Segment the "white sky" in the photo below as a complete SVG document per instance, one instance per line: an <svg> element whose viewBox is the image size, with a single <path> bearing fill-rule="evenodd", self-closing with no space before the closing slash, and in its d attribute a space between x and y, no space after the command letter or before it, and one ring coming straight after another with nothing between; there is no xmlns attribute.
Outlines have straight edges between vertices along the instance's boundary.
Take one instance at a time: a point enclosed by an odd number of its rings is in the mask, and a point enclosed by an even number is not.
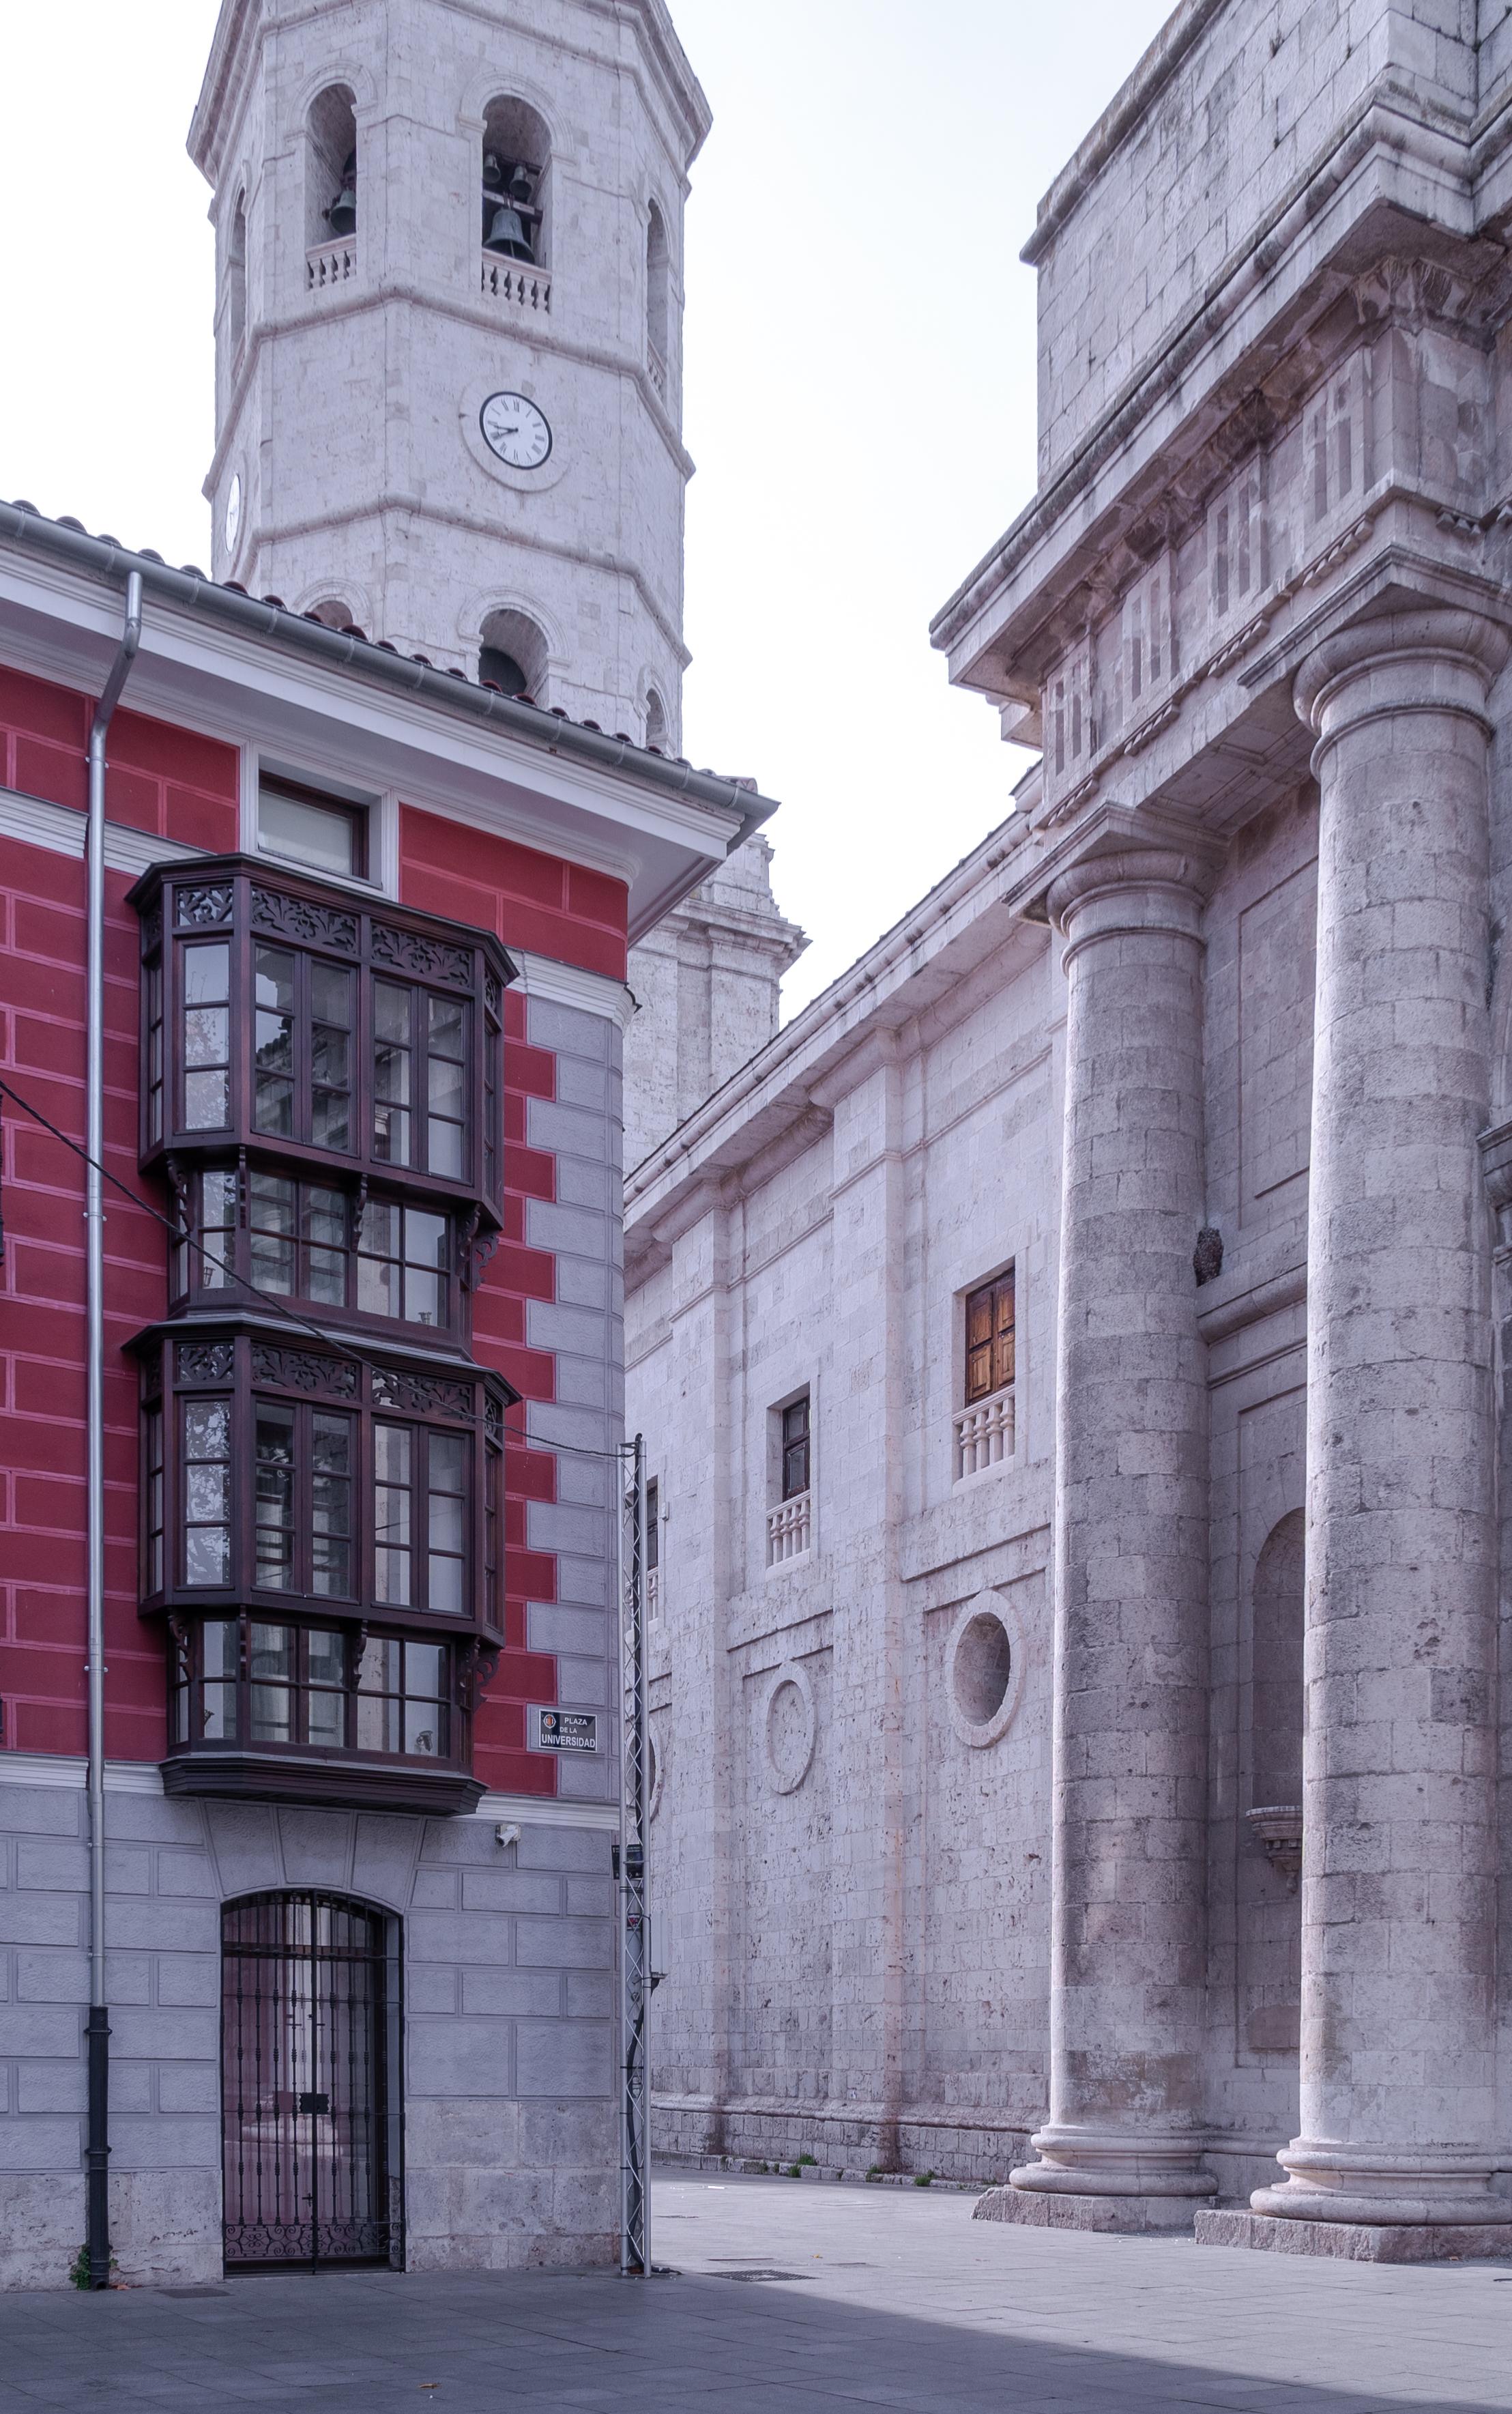
<svg viewBox="0 0 1512 2414"><path fill-rule="evenodd" d="M753 776L785 806L771 827L778 900L814 941L786 986L789 1012L831 979L1004 813L1026 756L1001 744L990 707L948 688L927 621L1033 490L1033 276L1016 261L1040 195L1161 25L1166 0L674 0L674 17L715 110L715 130L695 171L688 232L687 440L700 469L689 493L686 750L695 762ZM182 147L215 14L215 0L77 0L51 8L0 7L0 491L178 560L209 561L207 509L198 490L211 445L211 251L204 188Z"/></svg>

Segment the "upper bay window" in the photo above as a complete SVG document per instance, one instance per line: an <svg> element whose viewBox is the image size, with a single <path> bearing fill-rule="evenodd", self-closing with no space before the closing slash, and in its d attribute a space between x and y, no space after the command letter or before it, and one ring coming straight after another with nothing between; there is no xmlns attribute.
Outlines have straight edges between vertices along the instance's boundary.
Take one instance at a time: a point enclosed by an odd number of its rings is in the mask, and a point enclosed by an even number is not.
<svg viewBox="0 0 1512 2414"><path fill-rule="evenodd" d="M294 873L275 878L260 860L233 857L149 872L131 893L141 917L144 980L143 1166L153 1167L226 1143L341 1163L355 1174L397 1175L422 1192L432 1185L482 1201L496 1222L501 1200L501 997L513 967L492 936L384 904L373 908Z"/></svg>

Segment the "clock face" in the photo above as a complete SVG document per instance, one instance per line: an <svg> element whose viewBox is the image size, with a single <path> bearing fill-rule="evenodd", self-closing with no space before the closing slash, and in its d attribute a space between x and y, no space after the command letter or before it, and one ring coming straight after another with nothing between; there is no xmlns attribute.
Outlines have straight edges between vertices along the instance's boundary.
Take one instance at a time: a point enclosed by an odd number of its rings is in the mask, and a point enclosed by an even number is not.
<svg viewBox="0 0 1512 2414"><path fill-rule="evenodd" d="M552 452L553 432L543 412L526 397L514 392L501 392L489 396L481 409L480 423L483 439L495 455L510 467L526 470L541 469Z"/></svg>
<svg viewBox="0 0 1512 2414"><path fill-rule="evenodd" d="M225 543L229 553L234 554L240 531L242 516L242 486L239 473L233 475L225 507L224 527Z"/></svg>

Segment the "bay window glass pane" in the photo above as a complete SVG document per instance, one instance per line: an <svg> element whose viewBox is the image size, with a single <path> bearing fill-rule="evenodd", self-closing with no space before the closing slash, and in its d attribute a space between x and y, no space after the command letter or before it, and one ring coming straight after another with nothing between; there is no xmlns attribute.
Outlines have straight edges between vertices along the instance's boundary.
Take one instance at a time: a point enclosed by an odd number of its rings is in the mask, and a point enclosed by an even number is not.
<svg viewBox="0 0 1512 2414"><path fill-rule="evenodd" d="M412 1098L413 1000L409 990L382 980L374 983L374 1121L373 1154L378 1159L401 1166L410 1163L410 1109Z"/></svg>
<svg viewBox="0 0 1512 2414"><path fill-rule="evenodd" d="M447 1264L447 1218L413 1208L405 1211L405 1302L403 1313L408 1320L437 1327L443 1321L443 1279Z"/></svg>
<svg viewBox="0 0 1512 2414"><path fill-rule="evenodd" d="M412 1602L412 1549L411 1494L414 1437L408 1428L379 1423L375 1428L375 1595L379 1603L407 1606Z"/></svg>
<svg viewBox="0 0 1512 2414"><path fill-rule="evenodd" d="M356 1706L356 1742L358 1751L396 1753L401 1749L402 1715L403 1705L398 1698L379 1696L372 1691L359 1691Z"/></svg>
<svg viewBox="0 0 1512 2414"><path fill-rule="evenodd" d="M163 1081L164 1061L163 1030L163 971L160 960L148 966L146 976L147 1013L147 1076L148 1108L147 1124L149 1141L156 1142L163 1138Z"/></svg>
<svg viewBox="0 0 1512 2414"><path fill-rule="evenodd" d="M338 1414L313 1414L311 1422L311 1511L312 1554L311 1588L317 1595L345 1597L351 1593L351 1475L352 1432L350 1419Z"/></svg>
<svg viewBox="0 0 1512 2414"><path fill-rule="evenodd" d="M306 1739L310 1744L340 1748L345 1742L345 1697L344 1693L312 1687L306 1697Z"/></svg>
<svg viewBox="0 0 1512 2414"><path fill-rule="evenodd" d="M398 1752L402 1729L401 1710L402 1647L396 1640L369 1639L363 1647L358 1667L357 1747L361 1751Z"/></svg>
<svg viewBox="0 0 1512 2414"><path fill-rule="evenodd" d="M459 1437L432 1435L429 1439L428 1527L428 1606L436 1612L458 1615L463 1607L465 1488L465 1444Z"/></svg>
<svg viewBox="0 0 1512 2414"><path fill-rule="evenodd" d="M189 1587L225 1585L230 1577L230 1402L193 1400L184 1403L184 1487L185 1581Z"/></svg>
<svg viewBox="0 0 1512 2414"><path fill-rule="evenodd" d="M292 1629L253 1622L250 1632L250 1734L252 1741L287 1742L292 1740L292 1689L295 1673L295 1636Z"/></svg>
<svg viewBox="0 0 1512 2414"><path fill-rule="evenodd" d="M335 1632L313 1631L304 1636L308 1690L306 1708L306 1733L309 1743L340 1747L345 1742L345 1694L346 1651L344 1637Z"/></svg>
<svg viewBox="0 0 1512 2414"><path fill-rule="evenodd" d="M448 1652L446 1647L422 1643L406 1643L405 1647L405 1688L408 1695L434 1701L440 1699L445 1690L444 1679Z"/></svg>
<svg viewBox="0 0 1512 2414"><path fill-rule="evenodd" d="M363 1643L359 1661L357 1681L359 1691L376 1694L398 1692L401 1689L401 1646L396 1640L370 1638Z"/></svg>
<svg viewBox="0 0 1512 2414"><path fill-rule="evenodd" d="M254 1288L275 1296L289 1296L296 1289L295 1185L290 1180L264 1173L253 1173L249 1181L250 1271Z"/></svg>
<svg viewBox="0 0 1512 2414"><path fill-rule="evenodd" d="M211 1620L200 1628L201 1687L200 1733L205 1740L227 1741L236 1738L236 1686L240 1628L237 1620Z"/></svg>
<svg viewBox="0 0 1512 2414"><path fill-rule="evenodd" d="M163 1417L159 1410L151 1411L146 1422L146 1491L145 1511L146 1544L145 1588L150 1594L162 1588L165 1575L164 1514Z"/></svg>
<svg viewBox="0 0 1512 2414"><path fill-rule="evenodd" d="M256 1583L259 1588L289 1589L293 1588L294 1487L294 1408L259 1402L256 1411Z"/></svg>
<svg viewBox="0 0 1512 2414"><path fill-rule="evenodd" d="M297 959L289 951L259 946L255 959L255 1048L256 1080L254 1120L257 1130L281 1136L293 1136L295 974Z"/></svg>
<svg viewBox="0 0 1512 2414"><path fill-rule="evenodd" d="M407 1699L404 1706L405 1723L403 1751L408 1754L421 1756L438 1756L443 1747L441 1723L444 1713L439 1704Z"/></svg>
<svg viewBox="0 0 1512 2414"><path fill-rule="evenodd" d="M346 1253L348 1224L347 1201L341 1191L314 1185L305 1194L304 1217L308 1264L307 1296L323 1304L345 1305L347 1293Z"/></svg>
<svg viewBox="0 0 1512 2414"><path fill-rule="evenodd" d="M345 1152L350 1147L351 1049L355 1002L355 975L351 970L312 959L310 966L311 1000L311 1138L313 1144Z"/></svg>
<svg viewBox="0 0 1512 2414"><path fill-rule="evenodd" d="M184 1004L185 1127L190 1130L224 1129L230 1122L230 948L226 941L190 945L183 950Z"/></svg>
<svg viewBox="0 0 1512 2414"><path fill-rule="evenodd" d="M460 1002L432 996L428 1001L428 1163L431 1173L460 1179L464 1172L466 1009Z"/></svg>
<svg viewBox="0 0 1512 2414"><path fill-rule="evenodd" d="M193 1253L187 1272L187 1285L215 1289L228 1287L234 1233L237 1176L230 1170L208 1171L201 1176L200 1185L199 1250Z"/></svg>
<svg viewBox="0 0 1512 2414"><path fill-rule="evenodd" d="M400 1262L402 1211L397 1205L370 1200L363 1207L359 1237L358 1305L363 1312L396 1318L404 1314Z"/></svg>

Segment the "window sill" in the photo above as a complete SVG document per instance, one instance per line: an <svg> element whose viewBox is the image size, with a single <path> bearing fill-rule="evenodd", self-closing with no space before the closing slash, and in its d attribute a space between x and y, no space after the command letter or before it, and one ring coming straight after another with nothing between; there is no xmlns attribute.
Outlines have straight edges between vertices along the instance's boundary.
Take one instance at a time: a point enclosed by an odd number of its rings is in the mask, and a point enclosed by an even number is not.
<svg viewBox="0 0 1512 2414"><path fill-rule="evenodd" d="M302 1754L230 1750L176 1751L160 1764L165 1796L277 1800L349 1809L408 1811L442 1816L470 1813L486 1790L482 1781L454 1767L422 1763L371 1762L343 1755L325 1759Z"/></svg>
<svg viewBox="0 0 1512 2414"><path fill-rule="evenodd" d="M802 1572L811 1566L815 1557L814 1548L810 1545L779 1561L770 1562L763 1571L767 1579L780 1578L795 1572Z"/></svg>
<svg viewBox="0 0 1512 2414"><path fill-rule="evenodd" d="M951 1488L953 1497L972 1491L977 1485L1018 1469L1020 1458L1015 1453L986 1467L954 1478Z"/></svg>

